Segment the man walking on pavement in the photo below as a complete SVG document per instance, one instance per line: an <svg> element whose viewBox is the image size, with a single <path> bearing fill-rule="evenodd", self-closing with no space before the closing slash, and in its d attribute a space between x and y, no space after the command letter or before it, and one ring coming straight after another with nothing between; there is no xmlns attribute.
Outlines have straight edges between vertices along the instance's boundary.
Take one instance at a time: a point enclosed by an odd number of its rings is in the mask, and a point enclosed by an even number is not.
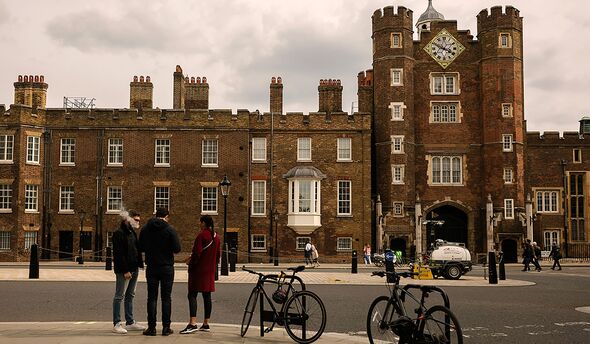
<svg viewBox="0 0 590 344"><path fill-rule="evenodd" d="M148 318L148 328L142 333L147 336L156 336L156 330L157 300L158 292L158 288L161 287L162 317L162 336L168 336L174 332L170 327L171 321L171 295L174 278L174 254L180 252L181 248L179 238L174 228L168 223L169 217L168 209L160 208L156 210L155 218L150 219L141 231L139 239L141 251L145 252L146 272L146 276L148 292L147 308Z"/></svg>
<svg viewBox="0 0 590 344"><path fill-rule="evenodd" d="M137 235L135 231L139 226L140 216L137 212L130 210L131 211L122 213L123 218L118 229L114 232L112 237L114 270L116 277L116 286L115 295L113 301L113 321L114 327L112 331L119 334L126 334L128 330L144 331L145 327L135 322L133 314L133 304L138 276L138 269L144 267L142 257L139 249ZM124 300L125 318L126 322L124 326L121 320L121 305Z"/></svg>

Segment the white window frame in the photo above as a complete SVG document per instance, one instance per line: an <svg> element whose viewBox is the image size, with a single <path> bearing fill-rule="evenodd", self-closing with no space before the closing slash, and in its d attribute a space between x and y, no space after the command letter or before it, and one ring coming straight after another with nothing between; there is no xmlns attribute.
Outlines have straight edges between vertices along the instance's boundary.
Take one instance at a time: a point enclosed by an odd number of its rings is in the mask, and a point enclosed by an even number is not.
<svg viewBox="0 0 590 344"><path fill-rule="evenodd" d="M392 184L404 184L405 175L405 165L394 164L393 166L392 164Z"/></svg>
<svg viewBox="0 0 590 344"><path fill-rule="evenodd" d="M391 138L391 142L392 146L391 148L392 154L404 154L404 136L402 135L392 135Z"/></svg>
<svg viewBox="0 0 590 344"><path fill-rule="evenodd" d="M252 161L257 162L266 162L267 160L267 149L266 151L267 142L266 138L260 137L255 137L253 138L252 139Z"/></svg>
<svg viewBox="0 0 590 344"><path fill-rule="evenodd" d="M13 163L14 147L14 135L0 135L0 164L9 164Z"/></svg>
<svg viewBox="0 0 590 344"><path fill-rule="evenodd" d="M170 210L170 187L168 186L155 186L154 189L154 213L160 208L164 208Z"/></svg>
<svg viewBox="0 0 590 344"><path fill-rule="evenodd" d="M305 250L305 245L306 247L307 242L311 242L311 237L296 237L295 243L296 247L296 251L301 251Z"/></svg>
<svg viewBox="0 0 590 344"><path fill-rule="evenodd" d="M304 137L302 138L298 138L297 141L297 161L312 161L312 139L309 137Z"/></svg>
<svg viewBox="0 0 590 344"><path fill-rule="evenodd" d="M512 103L502 103L501 107L502 117L508 118L509 117L513 117L513 108Z"/></svg>
<svg viewBox="0 0 590 344"><path fill-rule="evenodd" d="M403 121L404 119L404 114L406 106L403 102L391 102L389 106L389 109L391 109L391 121Z"/></svg>
<svg viewBox="0 0 590 344"><path fill-rule="evenodd" d="M212 139L208 138L202 140L202 167L218 167L219 153L219 144L218 139Z"/></svg>
<svg viewBox="0 0 590 344"><path fill-rule="evenodd" d="M560 231L558 230L543 230L544 249L547 251L551 250L553 243L556 243L559 247L560 243Z"/></svg>
<svg viewBox="0 0 590 344"><path fill-rule="evenodd" d="M122 210L123 200L122 190L122 186L107 186L107 213L118 213Z"/></svg>
<svg viewBox="0 0 590 344"><path fill-rule="evenodd" d="M266 216L266 180L252 180L252 197L251 210L253 216Z"/></svg>
<svg viewBox="0 0 590 344"><path fill-rule="evenodd" d="M514 199L504 199L504 218L507 219L513 219L515 218L514 213Z"/></svg>
<svg viewBox="0 0 590 344"><path fill-rule="evenodd" d="M511 184L514 182L514 178L513 169L511 168L504 168L503 171L503 180L505 184Z"/></svg>
<svg viewBox="0 0 590 344"><path fill-rule="evenodd" d="M75 151L76 139L74 138L62 138L60 141L60 166L75 166L75 155L76 155Z"/></svg>
<svg viewBox="0 0 590 344"><path fill-rule="evenodd" d="M201 186L201 214L218 214L218 203L219 191L217 187L213 187ZM214 193L214 197L210 197L213 195Z"/></svg>
<svg viewBox="0 0 590 344"><path fill-rule="evenodd" d="M24 234L24 241L23 243L24 247L23 247L25 251L30 251L30 249L33 244L38 244L38 231L25 231Z"/></svg>
<svg viewBox="0 0 590 344"><path fill-rule="evenodd" d="M39 165L40 163L40 137L38 136L27 136L27 152L26 163L28 164L32 164Z"/></svg>
<svg viewBox="0 0 590 344"><path fill-rule="evenodd" d="M31 184L26 184L25 187L25 213L37 213L38 211L38 203L39 185Z"/></svg>
<svg viewBox="0 0 590 344"><path fill-rule="evenodd" d="M505 152L512 152L513 150L513 135L511 134L502 134L502 151Z"/></svg>
<svg viewBox="0 0 590 344"><path fill-rule="evenodd" d="M352 247L353 239L352 237L337 237L337 250L338 252L347 251L352 251Z"/></svg>
<svg viewBox="0 0 590 344"><path fill-rule="evenodd" d="M402 33L398 32L392 32L390 36L390 48L402 48L403 44L402 43L403 36L402 38ZM397 43L395 39L395 38L397 38Z"/></svg>
<svg viewBox="0 0 590 344"><path fill-rule="evenodd" d="M11 250L11 231L0 231L0 251L7 251Z"/></svg>
<svg viewBox="0 0 590 344"><path fill-rule="evenodd" d="M154 162L155 166L160 167L170 167L171 155L171 144L170 139L155 139L155 158Z"/></svg>
<svg viewBox="0 0 590 344"><path fill-rule="evenodd" d="M432 123L460 123L460 111L461 107L459 102L431 102L430 121Z"/></svg>
<svg viewBox="0 0 590 344"><path fill-rule="evenodd" d="M12 213L12 185L10 184L0 184L0 213Z"/></svg>
<svg viewBox="0 0 590 344"><path fill-rule="evenodd" d="M392 212L393 216L398 217L403 217L404 215L404 211L403 213L404 207L404 202L393 202L392 207Z"/></svg>
<svg viewBox="0 0 590 344"><path fill-rule="evenodd" d="M306 214L319 215L321 210L321 181L313 179L293 179L289 181L289 214ZM309 184L309 198L301 198L301 191L306 189L302 186ZM304 201L309 201L309 208L305 207ZM304 210L308 209L308 211Z"/></svg>
<svg viewBox="0 0 590 344"><path fill-rule="evenodd" d="M582 149L578 148L574 148L572 154L573 152L573 157L572 159L573 163L582 163Z"/></svg>
<svg viewBox="0 0 590 344"><path fill-rule="evenodd" d="M114 232L112 231L108 231L106 234L106 247L111 247L112 249L112 239Z"/></svg>
<svg viewBox="0 0 590 344"><path fill-rule="evenodd" d="M337 216L352 216L352 180L337 180Z"/></svg>
<svg viewBox="0 0 590 344"><path fill-rule="evenodd" d="M403 69L401 68L392 68L390 71L391 86L403 86Z"/></svg>
<svg viewBox="0 0 590 344"><path fill-rule="evenodd" d="M337 141L337 161L341 162L343 161L348 162L352 161L352 139L350 138L338 138Z"/></svg>
<svg viewBox="0 0 590 344"><path fill-rule="evenodd" d="M560 212L560 190L535 190L535 204L537 213L551 213L556 214Z"/></svg>
<svg viewBox="0 0 590 344"><path fill-rule="evenodd" d="M253 251L262 252L267 251L266 241L266 235L264 234L252 234L251 237L251 251ZM256 243L263 245L258 247L257 248Z"/></svg>
<svg viewBox="0 0 590 344"><path fill-rule="evenodd" d="M436 155L431 157L431 166L430 170L432 178L432 185L463 185L463 157L459 155Z"/></svg>
<svg viewBox="0 0 590 344"><path fill-rule="evenodd" d="M108 155L107 166L123 166L123 138L109 138L108 143Z"/></svg>
<svg viewBox="0 0 590 344"><path fill-rule="evenodd" d="M498 38L498 47L501 48L511 48L512 46L512 37L510 33L508 32L500 32Z"/></svg>
<svg viewBox="0 0 590 344"><path fill-rule="evenodd" d="M460 79L458 73L430 73L430 89L431 95L456 95L460 94L460 90L459 83Z"/></svg>
<svg viewBox="0 0 590 344"><path fill-rule="evenodd" d="M68 185L60 186L59 203L59 213L74 213L74 201L75 193L74 186Z"/></svg>

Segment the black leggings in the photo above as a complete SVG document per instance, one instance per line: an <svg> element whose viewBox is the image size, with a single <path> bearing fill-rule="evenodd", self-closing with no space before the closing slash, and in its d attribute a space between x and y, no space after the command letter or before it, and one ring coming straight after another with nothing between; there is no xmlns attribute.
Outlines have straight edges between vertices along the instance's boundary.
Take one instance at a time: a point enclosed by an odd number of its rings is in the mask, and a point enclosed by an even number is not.
<svg viewBox="0 0 590 344"><path fill-rule="evenodd" d="M188 293L189 307L189 311L190 317L196 317L197 309L197 296L199 292L195 291ZM205 319L209 319L211 314L212 309L211 296L211 292L201 292L204 302L204 308L205 312L204 317Z"/></svg>

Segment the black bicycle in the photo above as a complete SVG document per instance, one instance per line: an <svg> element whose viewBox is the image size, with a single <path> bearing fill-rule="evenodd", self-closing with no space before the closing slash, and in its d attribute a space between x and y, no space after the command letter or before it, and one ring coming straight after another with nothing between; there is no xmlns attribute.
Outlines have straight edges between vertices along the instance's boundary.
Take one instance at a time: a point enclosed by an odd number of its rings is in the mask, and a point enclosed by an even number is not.
<svg viewBox="0 0 590 344"><path fill-rule="evenodd" d="M445 292L438 287L409 284L400 289L399 285L400 277L409 277L419 274L411 272L393 272L377 271L372 274L381 277L387 276L390 283L390 296L380 296L374 300L369 309L367 319L367 333L370 343L429 344L463 344L462 330L456 316L451 312L449 299ZM432 293L438 293L442 297L444 305L425 306L425 299ZM417 298L411 293L410 289L420 289L421 297ZM414 306L415 317L409 315L406 309L410 309Z"/></svg>
<svg viewBox="0 0 590 344"><path fill-rule="evenodd" d="M304 270L306 266L299 266L295 268L287 268L293 273L288 275L281 271L279 274L264 274L242 267L243 271L259 275L258 280L250 295L245 308L241 326L241 336L244 337L248 329L259 298L260 298L260 336L272 331L276 323L284 327L288 335L296 342L305 344L314 342L322 335L326 325L326 312L324 304L315 293L305 290L305 285L300 277L296 276L296 273ZM264 287L266 283L276 285L270 298ZM265 300L270 306L271 310L264 310ZM264 329L264 322L272 322L270 327ZM299 284L301 290L297 290L295 282ZM280 305L278 310L275 304Z"/></svg>

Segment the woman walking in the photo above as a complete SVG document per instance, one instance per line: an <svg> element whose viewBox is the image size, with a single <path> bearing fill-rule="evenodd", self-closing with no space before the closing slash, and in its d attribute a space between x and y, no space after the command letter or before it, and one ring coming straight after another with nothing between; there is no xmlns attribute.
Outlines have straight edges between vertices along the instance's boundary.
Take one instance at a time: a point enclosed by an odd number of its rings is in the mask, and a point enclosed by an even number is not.
<svg viewBox="0 0 590 344"><path fill-rule="evenodd" d="M188 290L189 310L190 320L188 324L180 333L185 334L193 333L198 330L203 331L210 331L209 322L212 309L211 296L211 292L215 292L215 283L214 281L215 271L221 255L219 238L214 231L212 217L205 215L200 217L200 231L194 242L191 256L187 259L188 269ZM198 329L197 318L197 294L201 292L204 303L204 317L202 326Z"/></svg>

